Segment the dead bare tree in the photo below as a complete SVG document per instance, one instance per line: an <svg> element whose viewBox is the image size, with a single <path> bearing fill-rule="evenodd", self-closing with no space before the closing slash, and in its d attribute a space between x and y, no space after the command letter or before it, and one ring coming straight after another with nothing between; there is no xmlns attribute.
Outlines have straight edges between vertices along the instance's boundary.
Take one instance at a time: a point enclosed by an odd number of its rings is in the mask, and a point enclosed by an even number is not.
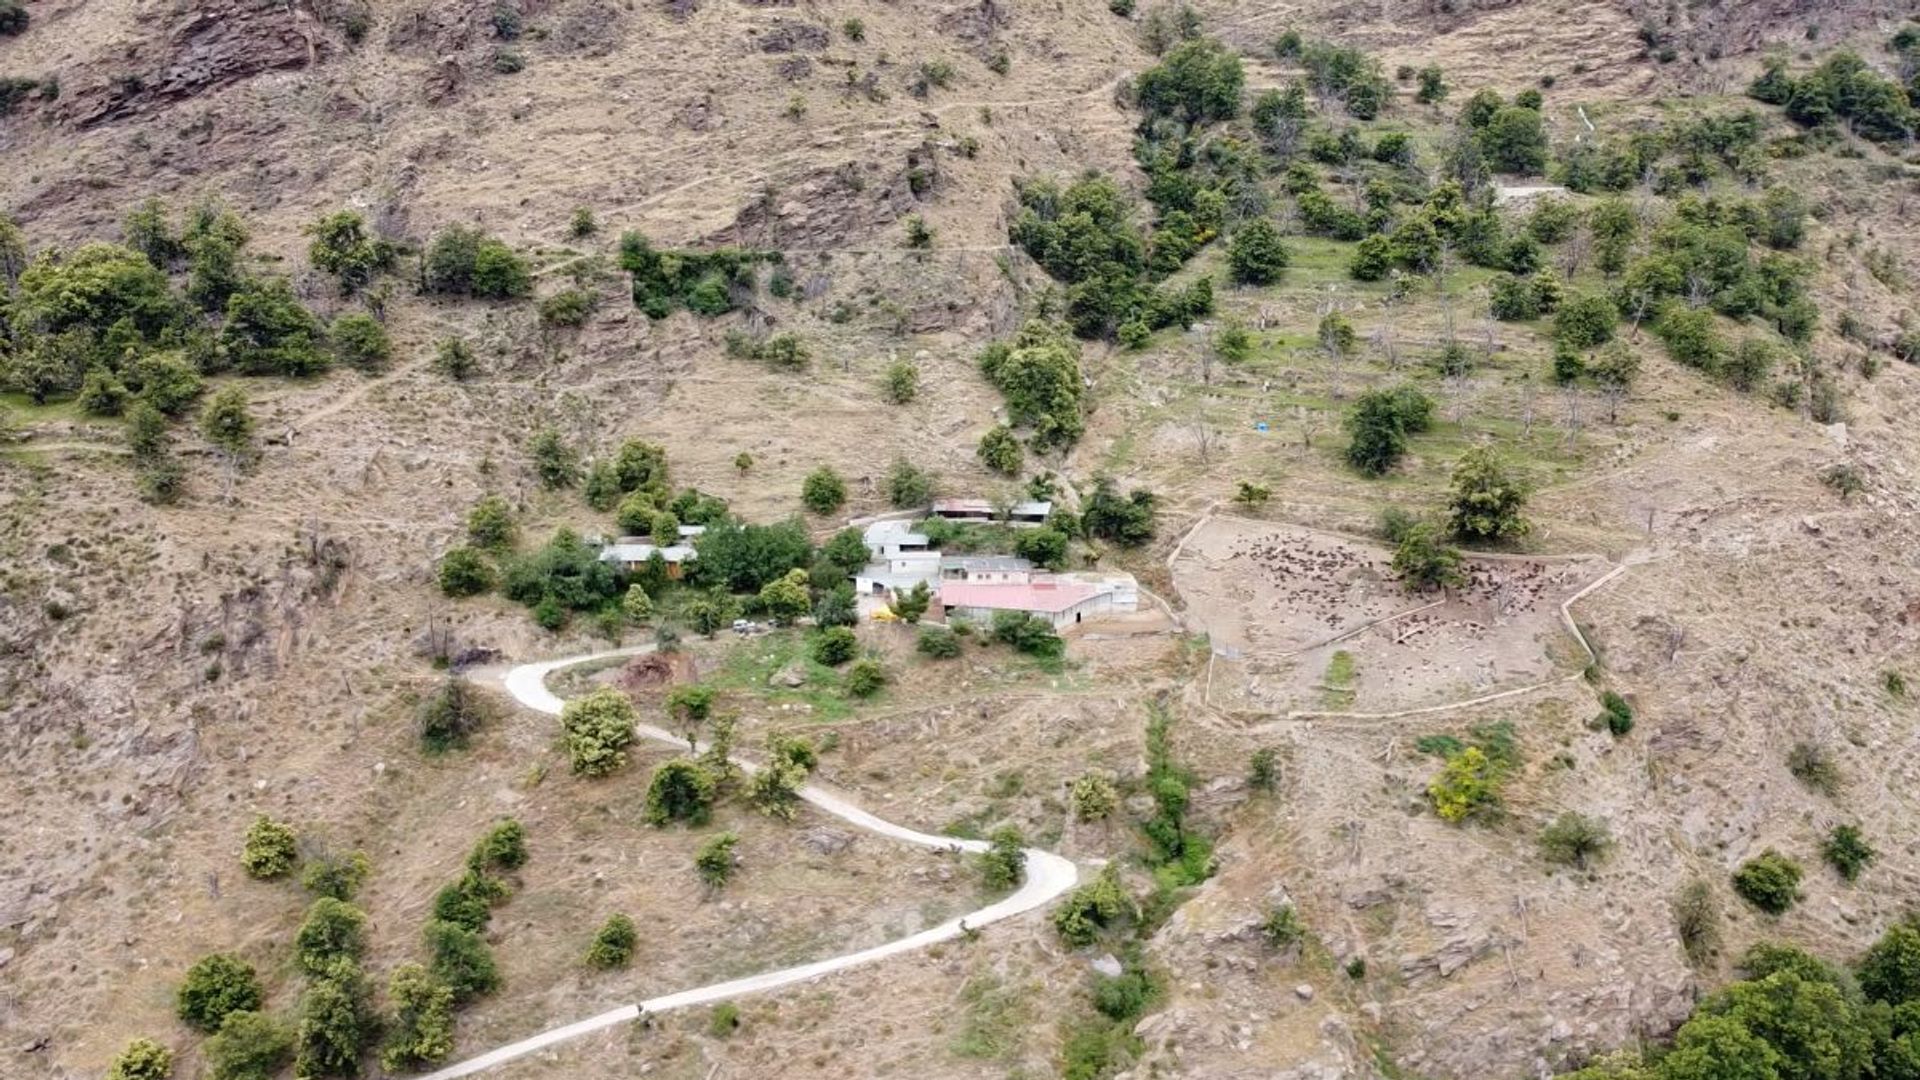
<svg viewBox="0 0 1920 1080"><path fill-rule="evenodd" d="M1216 452L1221 448L1223 440L1219 430L1201 420L1194 423L1192 427L1192 437L1196 455L1203 466L1210 464Z"/></svg>
<svg viewBox="0 0 1920 1080"><path fill-rule="evenodd" d="M1570 384L1564 389L1565 422L1564 426L1567 434L1567 446L1569 451L1576 445L1582 422L1580 408L1582 392L1576 385Z"/></svg>

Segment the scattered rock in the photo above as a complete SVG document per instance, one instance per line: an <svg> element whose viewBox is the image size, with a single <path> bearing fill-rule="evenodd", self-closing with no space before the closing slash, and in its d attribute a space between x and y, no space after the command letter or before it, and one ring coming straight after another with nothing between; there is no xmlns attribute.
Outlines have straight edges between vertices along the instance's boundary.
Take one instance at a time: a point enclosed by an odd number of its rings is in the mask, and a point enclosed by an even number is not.
<svg viewBox="0 0 1920 1080"><path fill-rule="evenodd" d="M846 849L854 843L854 837L851 833L826 826L814 826L800 833L800 842L813 852L823 855L835 855Z"/></svg>
<svg viewBox="0 0 1920 1080"><path fill-rule="evenodd" d="M1102 975L1112 978L1118 978L1124 971L1122 964L1112 954L1104 954L1092 960L1090 965L1092 969Z"/></svg>
<svg viewBox="0 0 1920 1080"><path fill-rule="evenodd" d="M775 672L768 679L768 686L778 687L797 688L804 685L807 680L807 671L805 666L802 662L796 661Z"/></svg>
<svg viewBox="0 0 1920 1080"><path fill-rule="evenodd" d="M1302 1001L1309 1001L1313 1000L1315 993L1314 988L1309 984L1302 983L1295 987L1295 993Z"/></svg>

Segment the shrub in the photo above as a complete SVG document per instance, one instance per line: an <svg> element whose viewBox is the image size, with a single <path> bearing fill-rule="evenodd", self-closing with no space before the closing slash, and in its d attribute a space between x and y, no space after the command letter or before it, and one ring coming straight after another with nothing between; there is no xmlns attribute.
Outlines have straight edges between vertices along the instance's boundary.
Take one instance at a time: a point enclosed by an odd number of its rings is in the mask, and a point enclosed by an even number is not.
<svg viewBox="0 0 1920 1080"><path fill-rule="evenodd" d="M1022 653L1044 659L1055 659L1064 653L1065 643L1046 619L1025 612L1011 611L995 611L991 621L991 635L994 640L1010 646Z"/></svg>
<svg viewBox="0 0 1920 1080"><path fill-rule="evenodd" d="M229 1014L258 1009L264 997L255 972L251 966L231 955L215 953L202 958L189 968L176 996L176 1014L190 1026L205 1032L216 1032Z"/></svg>
<svg viewBox="0 0 1920 1080"><path fill-rule="evenodd" d="M387 996L393 1014L380 1055L382 1067L390 1072L416 1068L443 1060L452 1051L454 991L445 983L419 964L405 964L395 969L390 977Z"/></svg>
<svg viewBox="0 0 1920 1080"><path fill-rule="evenodd" d="M366 285L377 273L391 267L396 253L392 244L371 235L362 216L352 210L340 210L306 227L305 232L313 238L308 250L309 260L315 268L336 278L344 292L350 293Z"/></svg>
<svg viewBox="0 0 1920 1080"><path fill-rule="evenodd" d="M1597 725L1605 727L1614 737L1623 737L1632 731L1634 724L1634 713L1630 704L1619 693L1609 690L1602 693L1602 711L1597 719Z"/></svg>
<svg viewBox="0 0 1920 1080"><path fill-rule="evenodd" d="M885 670L878 660L863 659L853 663L846 673L844 684L845 691L854 697L863 698L870 697L877 693L885 686L887 679Z"/></svg>
<svg viewBox="0 0 1920 1080"><path fill-rule="evenodd" d="M465 295L483 298L508 298L526 295L531 291L531 275L526 263L504 243L475 228L453 225L443 230L432 239L423 260L422 275L425 290L431 293Z"/></svg>
<svg viewBox="0 0 1920 1080"><path fill-rule="evenodd" d="M983 351L978 361L984 376L1004 394L1010 425L1033 429L1032 443L1038 451L1073 445L1084 431L1084 419L1081 413L1082 382L1079 347L1064 327L1039 320L1028 321L1011 342L996 342Z"/></svg>
<svg viewBox="0 0 1920 1080"><path fill-rule="evenodd" d="M517 819L509 818L494 825L477 843L468 860L468 868L479 872L518 869L526 863L528 856L525 827Z"/></svg>
<svg viewBox="0 0 1920 1080"><path fill-rule="evenodd" d="M1791 774L1810 789L1830 797L1836 796L1842 784L1842 775L1837 763L1825 748L1809 742L1800 742L1791 748L1787 760L1787 766Z"/></svg>
<svg viewBox="0 0 1920 1080"><path fill-rule="evenodd" d="M1250 788L1256 791L1269 792L1275 789L1278 778L1278 767L1277 752L1268 746L1257 750L1250 756L1247 783Z"/></svg>
<svg viewBox="0 0 1920 1080"><path fill-rule="evenodd" d="M897 361L888 367L885 378L885 396L890 403L897 405L904 405L916 399L919 388L919 375L917 367L908 361Z"/></svg>
<svg viewBox="0 0 1920 1080"><path fill-rule="evenodd" d="M293 1051L294 1035L285 1025L273 1017L258 1011L242 1011L228 1014L218 1031L202 1045L202 1054L208 1065L207 1080L269 1080L283 1068Z"/></svg>
<svg viewBox="0 0 1920 1080"><path fill-rule="evenodd" d="M613 687L603 687L565 704L560 718L573 773L590 777L605 776L623 767L626 761L626 748L633 740L635 732L635 712L629 697Z"/></svg>
<svg viewBox="0 0 1920 1080"><path fill-rule="evenodd" d="M1456 465L1452 478L1452 491L1449 502L1449 527L1455 535L1467 540L1492 541L1516 538L1530 531L1530 525L1520 513L1527 499L1526 487L1508 473L1488 448L1476 447L1463 455Z"/></svg>
<svg viewBox="0 0 1920 1080"><path fill-rule="evenodd" d="M423 748L431 754L465 747L471 737L489 719L491 712L487 699L467 680L458 676L450 676L431 696L421 703L416 720Z"/></svg>
<svg viewBox="0 0 1920 1080"><path fill-rule="evenodd" d="M833 626L820 631L814 638L810 647L810 654L815 661L826 666L838 666L852 660L858 651L858 642L853 630L844 626Z"/></svg>
<svg viewBox="0 0 1920 1080"><path fill-rule="evenodd" d="M1465 576L1462 570L1462 556L1458 551L1445 543L1438 528L1430 523L1420 522L1405 529L1396 548L1391 567L1409 591L1428 592L1438 588L1455 588L1465 583Z"/></svg>
<svg viewBox="0 0 1920 1080"><path fill-rule="evenodd" d="M1834 827L1822 847L1822 853L1827 862L1848 882L1856 881L1860 875L1877 857L1877 851L1867 842L1858 826L1850 824L1843 824Z"/></svg>
<svg viewBox="0 0 1920 1080"><path fill-rule="evenodd" d="M124 410L129 397L129 392L123 383L105 367L93 367L88 371L81 384L76 399L82 410L90 416L117 416Z"/></svg>
<svg viewBox="0 0 1920 1080"><path fill-rule="evenodd" d="M1386 235L1374 234L1360 240L1348 265L1348 273L1357 281L1377 281L1386 278L1392 269L1395 261L1394 245Z"/></svg>
<svg viewBox="0 0 1920 1080"><path fill-rule="evenodd" d="M672 821L682 821L692 825L702 825L709 819L718 784L712 774L697 762L690 759L679 759L662 764L656 769L649 784L646 800L646 816L650 824L661 827Z"/></svg>
<svg viewBox="0 0 1920 1080"><path fill-rule="evenodd" d="M981 438L975 454L983 464L993 471L1011 476L1019 474L1023 464L1024 451L1018 439L1006 425L996 425Z"/></svg>
<svg viewBox="0 0 1920 1080"><path fill-rule="evenodd" d="M1279 280L1289 262L1289 253L1274 222L1265 217L1259 217L1248 223L1235 233L1229 245L1228 260L1233 279L1238 284L1266 285Z"/></svg>
<svg viewBox="0 0 1920 1080"><path fill-rule="evenodd" d="M360 909L344 901L322 895L309 907L306 917L296 934L294 942L296 957L302 968L310 974L323 975L332 968L337 960L357 961L364 949L365 915Z"/></svg>
<svg viewBox="0 0 1920 1080"><path fill-rule="evenodd" d="M1601 295L1586 295L1572 298L1561 305L1554 322L1554 336L1556 341L1578 350L1594 349L1612 339L1614 325L1618 319L1618 311L1611 300Z"/></svg>
<svg viewBox="0 0 1920 1080"><path fill-rule="evenodd" d="M337 857L323 853L310 857L303 868L301 886L313 894L343 901L351 900L370 872L370 864L364 853L354 852L347 856Z"/></svg>
<svg viewBox="0 0 1920 1080"><path fill-rule="evenodd" d="M1101 930L1114 928L1138 918L1138 909L1119 881L1116 865L1108 864L1094 879L1071 891L1051 915L1056 932L1071 947L1083 947L1093 944Z"/></svg>
<svg viewBox="0 0 1920 1080"><path fill-rule="evenodd" d="M730 1002L720 1002L714 1006L708 1024L708 1032L716 1038L726 1038L736 1031L742 1025L738 1007Z"/></svg>
<svg viewBox="0 0 1920 1080"><path fill-rule="evenodd" d="M136 1038L111 1062L105 1080L165 1080L172 1075L173 1056L172 1051L149 1039Z"/></svg>
<svg viewBox="0 0 1920 1080"><path fill-rule="evenodd" d="M637 943L636 926L628 916L616 913L608 918L597 932L586 953L586 961L589 966L605 970L625 967L629 964Z"/></svg>
<svg viewBox="0 0 1920 1080"><path fill-rule="evenodd" d="M327 357L319 347L325 336L318 319L295 298L286 279L250 279L228 298L225 321L219 339L231 364L243 374L303 377L319 373L327 367Z"/></svg>
<svg viewBox="0 0 1920 1080"><path fill-rule="evenodd" d="M1134 89L1139 107L1151 117L1172 117L1195 127L1231 119L1239 113L1244 76L1240 59L1223 45L1211 39L1197 38L1182 42L1167 53L1160 64L1136 77Z"/></svg>
<svg viewBox="0 0 1920 1080"><path fill-rule="evenodd" d="M1499 109L1490 117L1485 127L1480 130L1478 138L1489 165L1497 172L1532 174L1541 172L1547 164L1547 137L1541 114L1535 109L1517 105Z"/></svg>
<svg viewBox="0 0 1920 1080"><path fill-rule="evenodd" d="M1538 318L1542 310L1539 295L1530 279L1510 274L1495 280L1489 303L1490 314L1496 319L1503 321L1525 321Z"/></svg>
<svg viewBox="0 0 1920 1080"><path fill-rule="evenodd" d="M357 1075L360 1054L376 1020L366 1000L366 989L356 964L343 960L315 979L300 999L298 1024L295 1034L295 1075L301 1077Z"/></svg>
<svg viewBox="0 0 1920 1080"><path fill-rule="evenodd" d="M1543 856L1550 862L1572 865L1584 871L1591 861L1603 857L1613 842L1605 822L1570 811L1563 813L1544 829L1539 837Z"/></svg>
<svg viewBox="0 0 1920 1080"><path fill-rule="evenodd" d="M704 884L713 889L718 889L724 886L731 877L735 866L734 850L738 843L738 834L731 832L723 832L708 839L696 853L695 862L696 873Z"/></svg>
<svg viewBox="0 0 1920 1080"><path fill-rule="evenodd" d="M432 906L433 918L475 931L484 928L490 920L492 905L506 895L506 886L471 867L452 883L442 888L435 896Z"/></svg>
<svg viewBox="0 0 1920 1080"><path fill-rule="evenodd" d="M452 549L442 558L437 573L439 586L444 594L451 598L462 598L482 594L491 590L495 583L493 568L479 551L473 548L463 546Z"/></svg>
<svg viewBox="0 0 1920 1080"><path fill-rule="evenodd" d="M1088 537L1112 541L1128 547L1140 546L1153 538L1158 497L1147 489L1135 489L1123 498L1110 478L1101 475L1096 480L1094 493L1085 501L1081 517L1081 528Z"/></svg>
<svg viewBox="0 0 1920 1080"><path fill-rule="evenodd" d="M584 239L597 233L599 227L595 216L591 208L583 206L575 209L570 219L569 228L569 235L575 239Z"/></svg>
<svg viewBox="0 0 1920 1080"><path fill-rule="evenodd" d="M808 475L803 482L802 501L807 508L817 514L825 515L833 512L845 504L847 496L845 483L836 471L827 466L821 466Z"/></svg>
<svg viewBox="0 0 1920 1080"><path fill-rule="evenodd" d="M0 0L0 35L18 35L24 33L30 23L30 15L19 0Z"/></svg>
<svg viewBox="0 0 1920 1080"><path fill-rule="evenodd" d="M574 328L585 324L597 304L597 297L584 289L568 288L541 301L539 312L541 322L546 326Z"/></svg>
<svg viewBox="0 0 1920 1080"><path fill-rule="evenodd" d="M916 648L921 654L933 659L950 659L960 656L961 644L958 638L952 631L942 627L922 627L916 642Z"/></svg>
<svg viewBox="0 0 1920 1080"><path fill-rule="evenodd" d="M1683 887L1675 897L1673 908L1676 930L1689 961L1696 966L1704 965L1717 953L1721 939L1719 907L1709 882L1697 878Z"/></svg>
<svg viewBox="0 0 1920 1080"><path fill-rule="evenodd" d="M261 815L250 826L246 835L241 860L243 867L251 877L262 880L270 880L284 876L292 870L298 857L296 835L290 826Z"/></svg>
<svg viewBox="0 0 1920 1080"><path fill-rule="evenodd" d="M1433 403L1426 395L1410 386L1395 389L1369 391L1358 399L1344 422L1351 438L1346 454L1349 462L1366 475L1377 476L1386 473L1406 451L1407 435L1424 431L1431 425Z"/></svg>
<svg viewBox="0 0 1920 1080"><path fill-rule="evenodd" d="M888 476L887 485L889 503L896 508L910 508L926 505L932 497L933 480L926 472L903 459L894 461Z"/></svg>
<svg viewBox="0 0 1920 1080"><path fill-rule="evenodd" d="M1910 916L1889 926L1878 941L1868 949L1858 965L1859 988L1869 1000L1899 1006L1920 999L1920 925Z"/></svg>
<svg viewBox="0 0 1920 1080"><path fill-rule="evenodd" d="M436 348L434 367L441 374L456 381L462 381L470 377L478 371L478 362L471 348L463 339L455 337L442 340Z"/></svg>
<svg viewBox="0 0 1920 1080"><path fill-rule="evenodd" d="M1740 866L1731 879L1736 893L1760 910L1773 915L1783 914L1801 898L1800 885L1802 871L1797 862L1770 848Z"/></svg>
<svg viewBox="0 0 1920 1080"><path fill-rule="evenodd" d="M1017 829L1007 826L996 830L990 837L988 850L980 854L977 859L983 883L989 890L1008 890L1017 887L1025 878L1025 855L1022 836Z"/></svg>
<svg viewBox="0 0 1920 1080"><path fill-rule="evenodd" d="M429 971L451 991L454 1003L464 1003L494 991L501 984L497 966L486 942L477 932L452 923L436 919L428 921L423 932L430 959Z"/></svg>
<svg viewBox="0 0 1920 1080"><path fill-rule="evenodd" d="M498 495L487 495L480 499L469 512L466 522L468 540L475 547L497 551L511 549L516 533L511 510L506 500Z"/></svg>
<svg viewBox="0 0 1920 1080"><path fill-rule="evenodd" d="M1269 945L1278 950L1284 950L1305 942L1307 935L1307 929L1300 919L1296 907L1290 903L1273 905L1261 925L1261 930Z"/></svg>
<svg viewBox="0 0 1920 1080"><path fill-rule="evenodd" d="M1499 803L1501 769L1480 746L1468 746L1449 757L1441 770L1429 784L1428 794L1439 817L1448 822L1457 823L1480 811L1497 807Z"/></svg>

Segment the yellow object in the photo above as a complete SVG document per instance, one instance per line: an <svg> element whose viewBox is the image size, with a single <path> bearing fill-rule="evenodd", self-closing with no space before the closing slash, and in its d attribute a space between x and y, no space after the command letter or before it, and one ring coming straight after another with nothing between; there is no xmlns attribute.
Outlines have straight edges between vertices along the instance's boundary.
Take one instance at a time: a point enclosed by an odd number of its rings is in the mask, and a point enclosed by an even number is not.
<svg viewBox="0 0 1920 1080"><path fill-rule="evenodd" d="M872 612L870 618L875 621L892 622L899 621L899 617L887 605L881 605Z"/></svg>

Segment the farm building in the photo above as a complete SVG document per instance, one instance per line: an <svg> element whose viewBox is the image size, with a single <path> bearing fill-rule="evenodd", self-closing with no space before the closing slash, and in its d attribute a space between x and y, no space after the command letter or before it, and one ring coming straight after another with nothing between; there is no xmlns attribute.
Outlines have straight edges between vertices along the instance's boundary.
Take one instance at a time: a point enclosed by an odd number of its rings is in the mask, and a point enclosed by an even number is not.
<svg viewBox="0 0 1920 1080"><path fill-rule="evenodd" d="M1015 584L980 584L965 582L942 582L939 591L939 601L946 619L982 623L990 621L998 611L1022 612L1046 620L1058 630L1106 614L1111 609L1112 594L1103 592L1091 585L1048 579Z"/></svg>
<svg viewBox="0 0 1920 1080"><path fill-rule="evenodd" d="M932 551L931 544L928 537L914 531L910 522L899 520L883 520L869 525L864 532L863 539L872 557L877 561L899 554Z"/></svg>
<svg viewBox="0 0 1920 1080"><path fill-rule="evenodd" d="M1033 578L1034 565L1029 560L1006 556L948 556L938 559L938 576L942 581L967 582L982 584L1024 584Z"/></svg>
<svg viewBox="0 0 1920 1080"><path fill-rule="evenodd" d="M993 503L985 499L944 498L933 501L931 512L933 517L959 523L991 524L1002 520ZM1028 501L1013 504L1005 509L1004 523L1015 526L1038 526L1044 524L1053 507L1050 501Z"/></svg>
<svg viewBox="0 0 1920 1080"><path fill-rule="evenodd" d="M903 551L874 561L853 575L856 593L862 596L879 595L895 591L905 591L919 583L936 584L939 577L942 558L937 551Z"/></svg>
<svg viewBox="0 0 1920 1080"><path fill-rule="evenodd" d="M666 564L668 577L678 579L683 574L683 564L697 559L696 551L690 544L682 543L662 547L640 537L624 537L603 546L599 556L600 561L614 563L622 570L630 573L642 569L657 551Z"/></svg>

